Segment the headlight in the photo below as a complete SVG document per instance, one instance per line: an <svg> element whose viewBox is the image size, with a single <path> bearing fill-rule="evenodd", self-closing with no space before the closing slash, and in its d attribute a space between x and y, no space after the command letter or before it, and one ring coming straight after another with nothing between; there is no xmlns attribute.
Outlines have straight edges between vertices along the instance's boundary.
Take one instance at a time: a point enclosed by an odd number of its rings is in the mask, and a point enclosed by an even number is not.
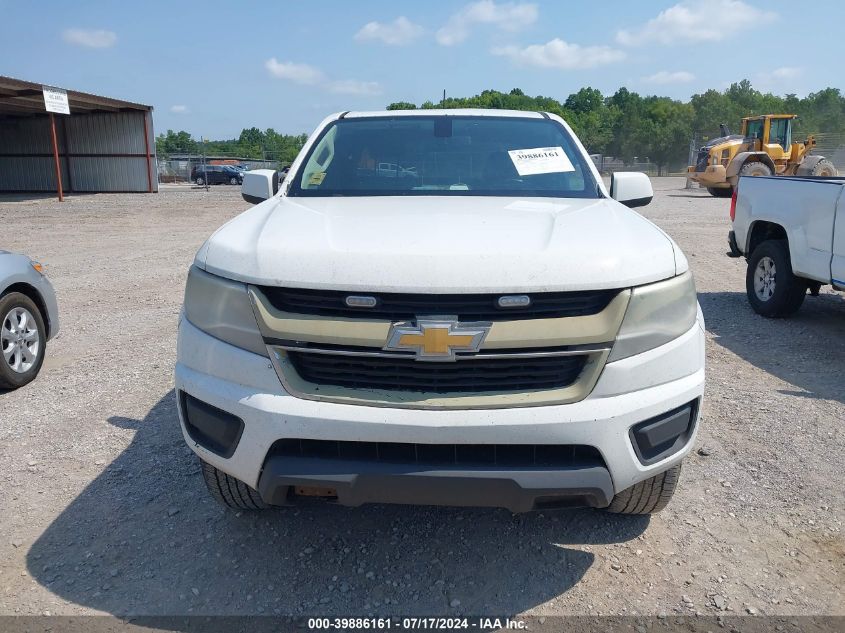
<svg viewBox="0 0 845 633"><path fill-rule="evenodd" d="M267 351L256 322L245 284L209 274L192 265L189 271L184 298L184 313L188 321L211 336L243 349L266 356Z"/></svg>
<svg viewBox="0 0 845 633"><path fill-rule="evenodd" d="M669 342L685 333L695 324L697 315L697 297L693 278L690 271L673 278L633 289L625 316L608 360L611 362L644 352Z"/></svg>

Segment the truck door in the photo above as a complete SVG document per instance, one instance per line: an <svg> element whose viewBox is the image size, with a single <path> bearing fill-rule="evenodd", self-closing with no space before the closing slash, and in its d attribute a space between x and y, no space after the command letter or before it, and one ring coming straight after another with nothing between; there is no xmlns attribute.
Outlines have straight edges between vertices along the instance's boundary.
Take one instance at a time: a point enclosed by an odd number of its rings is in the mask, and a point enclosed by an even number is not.
<svg viewBox="0 0 845 633"><path fill-rule="evenodd" d="M845 192L838 197L834 228L833 245L833 253L831 263L831 276L834 284L841 288L845 288L845 199L843 199Z"/></svg>

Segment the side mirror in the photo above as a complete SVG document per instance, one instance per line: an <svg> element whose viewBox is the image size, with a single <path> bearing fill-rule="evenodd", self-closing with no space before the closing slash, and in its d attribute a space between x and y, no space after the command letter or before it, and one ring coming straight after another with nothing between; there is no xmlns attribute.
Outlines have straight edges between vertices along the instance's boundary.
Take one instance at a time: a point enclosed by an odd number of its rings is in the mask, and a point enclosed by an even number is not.
<svg viewBox="0 0 845 633"><path fill-rule="evenodd" d="M244 173L242 185L242 197L248 202L256 204L273 197L279 191L279 179L277 170L263 169L258 169Z"/></svg>
<svg viewBox="0 0 845 633"><path fill-rule="evenodd" d="M610 190L610 197L631 208L648 205L653 200L653 189L649 178L646 174L638 172L617 172L612 175Z"/></svg>

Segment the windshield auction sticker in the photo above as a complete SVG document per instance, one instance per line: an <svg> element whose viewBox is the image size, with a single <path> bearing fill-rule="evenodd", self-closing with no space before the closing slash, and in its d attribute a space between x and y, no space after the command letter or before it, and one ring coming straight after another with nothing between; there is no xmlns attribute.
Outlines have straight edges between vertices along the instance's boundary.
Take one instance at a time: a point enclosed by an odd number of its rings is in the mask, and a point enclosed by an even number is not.
<svg viewBox="0 0 845 633"><path fill-rule="evenodd" d="M550 173L573 172L575 168L561 147L546 147L542 148L511 150L507 151L519 175L521 176Z"/></svg>

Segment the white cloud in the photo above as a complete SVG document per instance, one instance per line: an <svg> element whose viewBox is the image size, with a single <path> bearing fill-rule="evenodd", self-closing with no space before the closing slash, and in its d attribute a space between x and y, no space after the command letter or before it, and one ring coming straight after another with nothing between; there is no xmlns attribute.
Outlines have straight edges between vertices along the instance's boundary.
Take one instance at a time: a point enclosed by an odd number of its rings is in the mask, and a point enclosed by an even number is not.
<svg viewBox="0 0 845 633"><path fill-rule="evenodd" d="M272 76L281 79L292 81L299 84L316 86L333 93L353 95L377 95L382 93L382 88L377 82L369 81L360 81L351 79L333 80L329 78L319 69L310 65L291 62L279 62L275 57L268 59L265 63L265 67Z"/></svg>
<svg viewBox="0 0 845 633"><path fill-rule="evenodd" d="M269 71L271 75L277 78L289 80L299 84L310 85L320 83L324 78L323 73L318 69L309 65L290 62L279 62L275 57L268 59L265 63L265 68Z"/></svg>
<svg viewBox="0 0 845 633"><path fill-rule="evenodd" d="M462 42L469 36L471 27L476 24L488 24L500 29L510 31L516 31L532 24L537 20L538 14L537 5L532 3L510 2L498 4L493 0L482 0L468 5L451 16L445 25L436 32L436 41L443 46L449 46Z"/></svg>
<svg viewBox="0 0 845 633"><path fill-rule="evenodd" d="M108 48L113 46L117 41L117 36L114 32L105 30L91 30L74 28L70 28L63 31L62 37L65 42L75 45L90 48Z"/></svg>
<svg viewBox="0 0 845 633"><path fill-rule="evenodd" d="M802 69L798 67L781 67L776 69L770 73L771 77L775 79L789 79L799 77L802 73Z"/></svg>
<svg viewBox="0 0 845 633"><path fill-rule="evenodd" d="M388 45L399 46L408 44L423 34L424 30L421 26L413 23L404 16L401 16L392 22L388 23L382 23L374 21L368 23L359 30L354 37L357 41L379 40Z"/></svg>
<svg viewBox="0 0 845 633"><path fill-rule="evenodd" d="M498 47L491 50L492 54L510 58L515 64L522 65L571 70L591 68L620 61L625 58L625 52L605 46L584 46L569 43L557 38L543 44L530 45L524 48L513 46Z"/></svg>
<svg viewBox="0 0 845 633"><path fill-rule="evenodd" d="M331 92L339 94L362 95L378 95L382 93L381 86L376 82L371 82L352 80L337 80L331 81L326 84L327 89Z"/></svg>
<svg viewBox="0 0 845 633"><path fill-rule="evenodd" d="M633 46L649 44L662 44L712 42L726 39L748 29L756 29L777 19L776 13L756 8L740 0L687 0L668 8L646 23L636 28L619 30L616 36L617 43Z"/></svg>
<svg viewBox="0 0 845 633"><path fill-rule="evenodd" d="M643 82L655 84L664 84L687 83L692 81L696 78L692 73L685 71L677 71L673 72L665 71L661 71L642 78Z"/></svg>
<svg viewBox="0 0 845 633"><path fill-rule="evenodd" d="M186 114L190 112L188 106L184 105L172 105L170 108L170 112L176 114Z"/></svg>
<svg viewBox="0 0 845 633"><path fill-rule="evenodd" d="M803 67L783 66L772 70L758 73L755 76L751 77L753 85L757 88L764 91L770 91L779 94L798 93L802 92L802 84L801 79L803 75Z"/></svg>

